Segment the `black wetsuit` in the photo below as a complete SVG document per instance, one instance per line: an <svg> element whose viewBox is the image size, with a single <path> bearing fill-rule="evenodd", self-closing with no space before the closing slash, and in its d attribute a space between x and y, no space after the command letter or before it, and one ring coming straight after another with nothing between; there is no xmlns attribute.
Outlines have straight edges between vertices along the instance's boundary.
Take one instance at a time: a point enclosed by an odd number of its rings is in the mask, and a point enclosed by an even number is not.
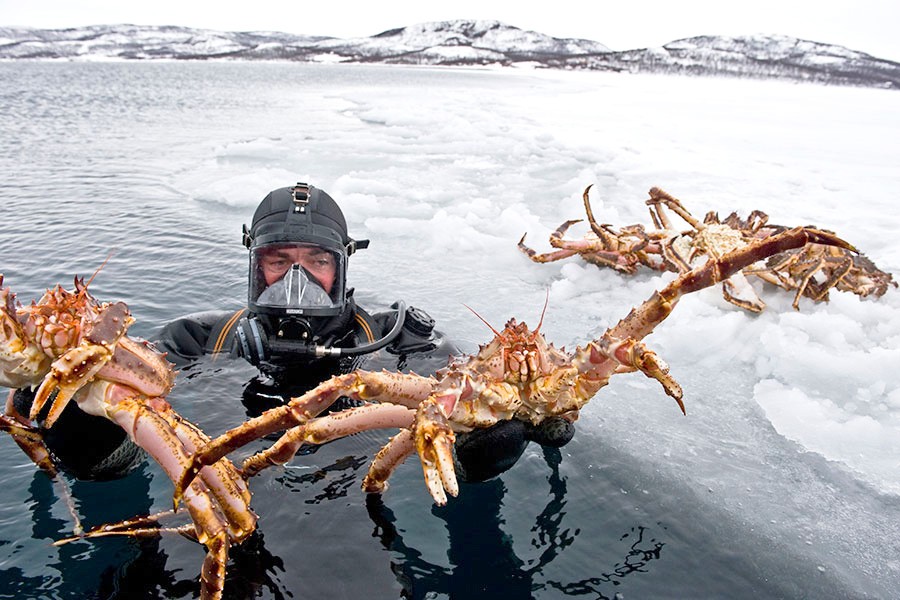
<svg viewBox="0 0 900 600"><path fill-rule="evenodd" d="M421 375L431 375L446 365L450 357L459 353L457 347L440 332L434 329L434 322L420 309L408 308L400 334L383 351L340 359L327 358L304 358L260 365L260 370L282 386L296 388L307 380L313 388L333 374L347 372L359 368L408 372L412 370ZM239 321L249 313L247 308L237 310L201 312L177 319L166 325L160 333L155 344L158 350L167 353L169 360L181 368L205 355L226 355L239 358L240 354L236 333ZM373 313L361 309L351 301L350 309L329 327L339 333L330 336L326 345L343 348L353 348L372 343L385 337L394 327L398 315L396 309Z"/></svg>

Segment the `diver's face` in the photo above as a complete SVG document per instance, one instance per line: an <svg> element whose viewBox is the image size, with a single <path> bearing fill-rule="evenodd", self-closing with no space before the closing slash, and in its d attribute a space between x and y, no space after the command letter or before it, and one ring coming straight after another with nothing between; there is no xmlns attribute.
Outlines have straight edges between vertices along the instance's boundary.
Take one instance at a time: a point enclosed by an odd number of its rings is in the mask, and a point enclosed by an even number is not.
<svg viewBox="0 0 900 600"><path fill-rule="evenodd" d="M336 260L332 253L318 246L286 246L271 249L260 257L260 267L267 286L281 279L294 264L300 265L316 278L326 293L330 294L336 278Z"/></svg>

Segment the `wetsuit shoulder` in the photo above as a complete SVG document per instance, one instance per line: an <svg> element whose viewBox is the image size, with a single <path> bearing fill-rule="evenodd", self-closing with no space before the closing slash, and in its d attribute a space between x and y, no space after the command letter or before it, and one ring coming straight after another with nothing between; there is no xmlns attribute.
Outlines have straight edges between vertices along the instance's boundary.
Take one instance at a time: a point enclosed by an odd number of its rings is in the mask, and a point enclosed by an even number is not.
<svg viewBox="0 0 900 600"><path fill-rule="evenodd" d="M156 339L156 346L160 351L168 353L168 358L177 365L182 366L207 354L213 354L221 352L232 352L234 330L237 323L247 312L247 308L237 310L209 311L190 314L174 320L163 327Z"/></svg>

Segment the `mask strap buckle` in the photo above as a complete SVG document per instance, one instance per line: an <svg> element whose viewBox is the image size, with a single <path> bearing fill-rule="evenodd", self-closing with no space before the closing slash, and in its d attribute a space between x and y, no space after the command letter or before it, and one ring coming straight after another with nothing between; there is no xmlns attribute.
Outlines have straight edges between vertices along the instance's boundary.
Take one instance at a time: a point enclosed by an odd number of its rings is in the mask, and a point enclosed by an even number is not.
<svg viewBox="0 0 900 600"><path fill-rule="evenodd" d="M358 250L368 248L370 240L366 239L360 240L352 240L345 246L345 250L348 257L353 254Z"/></svg>

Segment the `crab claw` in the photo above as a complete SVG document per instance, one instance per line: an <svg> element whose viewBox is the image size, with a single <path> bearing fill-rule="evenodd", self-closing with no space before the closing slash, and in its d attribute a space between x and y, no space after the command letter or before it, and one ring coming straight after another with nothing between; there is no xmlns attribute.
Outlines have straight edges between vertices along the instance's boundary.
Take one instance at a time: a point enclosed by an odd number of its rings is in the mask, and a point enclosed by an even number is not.
<svg viewBox="0 0 900 600"><path fill-rule="evenodd" d="M648 349L643 343L630 338L620 341L613 341L605 338L600 340L599 347L603 349L604 353L612 357L623 366L635 369L643 373L648 377L657 380L663 386L665 393L675 400L683 414L686 414L685 406L683 402L683 392L681 387L669 373L669 366L656 353Z"/></svg>
<svg viewBox="0 0 900 600"><path fill-rule="evenodd" d="M447 493L455 497L459 490L453 460L453 448L455 436L437 402L431 399L422 403L417 412L415 426L415 443L423 468L426 485L436 504L443 507L447 501Z"/></svg>
<svg viewBox="0 0 900 600"><path fill-rule="evenodd" d="M54 424L71 398L83 387L92 381L97 374L112 360L116 346L125 335L127 329L133 321L126 303L118 302L103 307L96 318L89 323L80 344L68 350L52 363L50 372L44 379L35 396L30 415L31 420L35 420L54 391L59 390L43 425L48 428Z"/></svg>
<svg viewBox="0 0 900 600"><path fill-rule="evenodd" d="M54 391L58 392L44 421L44 427L49 428L54 424L72 397L96 375L111 360L112 354L105 346L97 345L83 344L66 352L51 365L51 371L45 378L36 392L29 416L31 420L36 420Z"/></svg>

